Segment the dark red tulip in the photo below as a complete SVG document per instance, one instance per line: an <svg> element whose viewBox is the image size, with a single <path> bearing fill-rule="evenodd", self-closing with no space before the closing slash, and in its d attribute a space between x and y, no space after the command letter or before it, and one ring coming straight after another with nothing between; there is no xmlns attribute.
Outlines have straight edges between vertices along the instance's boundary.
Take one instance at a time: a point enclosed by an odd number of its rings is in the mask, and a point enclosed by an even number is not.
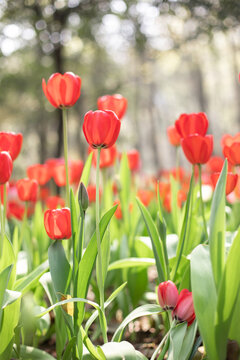
<svg viewBox="0 0 240 360"><path fill-rule="evenodd" d="M198 134L204 136L205 136L206 133L208 128L208 120L206 116L206 114L201 112L202 113L181 114L179 118L175 121L175 126L182 139L191 135Z"/></svg>
<svg viewBox="0 0 240 360"><path fill-rule="evenodd" d="M126 111L127 107L127 99L122 96L123 95L117 94L113 94L115 95L106 95L98 98L97 102L99 111L100 110L112 110L118 117L120 119L123 117Z"/></svg>
<svg viewBox="0 0 240 360"><path fill-rule="evenodd" d="M46 204L47 208L53 210L53 209L57 209L58 207L63 208L65 205L65 200L58 196L49 196L46 201Z"/></svg>
<svg viewBox="0 0 240 360"><path fill-rule="evenodd" d="M159 284L158 289L158 300L161 307L166 310L170 309L174 309L177 303L178 299L178 291L176 286L173 282L169 280L170 281L166 281Z"/></svg>
<svg viewBox="0 0 240 360"><path fill-rule="evenodd" d="M13 165L12 159L8 152L6 151L1 151L0 154L0 185L7 183L10 178L12 173Z"/></svg>
<svg viewBox="0 0 240 360"><path fill-rule="evenodd" d="M48 235L51 239L56 240L69 239L71 236L71 216L70 209L68 208L63 208L61 209L47 210L44 215L44 223L45 229Z"/></svg>
<svg viewBox="0 0 240 360"><path fill-rule="evenodd" d="M106 149L102 149L100 155L100 168L104 168L113 166L115 162L117 155L117 149L115 145L113 145L113 146ZM96 167L97 159L97 150L93 150L89 145L89 148L88 153L89 153L93 152L93 156L92 161L94 167Z"/></svg>
<svg viewBox="0 0 240 360"><path fill-rule="evenodd" d="M22 145L23 137L21 133L7 132L0 132L0 151L8 151L13 161L16 159L19 154L21 150Z"/></svg>
<svg viewBox="0 0 240 360"><path fill-rule="evenodd" d="M175 317L178 321L182 322L186 321L189 325L191 325L195 318L195 314L193 302L192 294L193 293L186 289L184 289L180 292L176 306L173 311L173 317Z"/></svg>
<svg viewBox="0 0 240 360"><path fill-rule="evenodd" d="M175 126L169 126L167 129L167 131L168 139L171 145L176 146L180 146L181 142L181 137Z"/></svg>
<svg viewBox="0 0 240 360"><path fill-rule="evenodd" d="M181 144L185 155L191 164L205 164L209 159L212 153L213 149L213 136L211 135L203 136L196 134L195 134L182 139Z"/></svg>
<svg viewBox="0 0 240 360"><path fill-rule="evenodd" d="M226 195L230 194L235 188L237 184L238 178L238 174L234 174L230 172L227 173L226 188ZM220 172L216 172L216 173L211 174L211 179L214 189L216 186L217 182L220 175Z"/></svg>
<svg viewBox="0 0 240 360"><path fill-rule="evenodd" d="M41 186L45 185L51 178L51 173L49 170L49 166L48 166L45 164L34 164L36 165L29 166L27 169L27 175L30 179L34 179L37 180L38 184Z"/></svg>
<svg viewBox="0 0 240 360"><path fill-rule="evenodd" d="M120 130L121 123L115 113L109 110L104 111L99 110L95 111L90 111L85 114L83 126L83 131L86 139L89 144L92 148L108 148L114 145L118 137Z"/></svg>
<svg viewBox="0 0 240 360"><path fill-rule="evenodd" d="M45 95L48 100L53 106L57 108L61 108L70 107L74 105L80 96L81 84L81 78L73 73L71 72L67 72L63 74L63 75L59 73L55 73L51 75L46 85L45 79L42 79L42 87Z"/></svg>
<svg viewBox="0 0 240 360"><path fill-rule="evenodd" d="M139 171L141 166L140 153L136 150L134 149L127 152L127 154L128 162L130 170L134 172Z"/></svg>
<svg viewBox="0 0 240 360"><path fill-rule="evenodd" d="M38 190L38 182L34 179L25 178L17 181L16 185L18 194L20 200L25 201L31 201L35 202L37 200Z"/></svg>

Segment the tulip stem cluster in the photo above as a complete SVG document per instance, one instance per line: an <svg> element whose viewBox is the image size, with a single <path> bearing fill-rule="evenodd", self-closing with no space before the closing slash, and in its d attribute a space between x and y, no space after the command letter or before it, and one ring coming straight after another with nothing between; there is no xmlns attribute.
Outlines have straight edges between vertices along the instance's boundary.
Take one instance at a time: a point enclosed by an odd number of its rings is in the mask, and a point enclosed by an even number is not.
<svg viewBox="0 0 240 360"><path fill-rule="evenodd" d="M66 176L66 206L69 207L70 203L70 191L69 182L68 163L68 148L67 129L67 109L65 108L62 109L63 125L63 133L64 151L65 168Z"/></svg>

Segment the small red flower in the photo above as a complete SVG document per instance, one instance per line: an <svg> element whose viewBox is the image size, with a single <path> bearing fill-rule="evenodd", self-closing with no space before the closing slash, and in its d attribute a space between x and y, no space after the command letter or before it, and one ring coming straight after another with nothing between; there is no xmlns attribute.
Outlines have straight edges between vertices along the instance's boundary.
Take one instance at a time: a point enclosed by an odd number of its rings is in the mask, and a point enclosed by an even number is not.
<svg viewBox="0 0 240 360"><path fill-rule="evenodd" d="M183 289L180 293L178 299L175 309L173 311L173 315L177 320L181 322L185 321L190 325L191 325L195 318L195 314L193 302L192 294L193 293L186 289Z"/></svg>
<svg viewBox="0 0 240 360"><path fill-rule="evenodd" d="M21 150L22 145L23 137L21 133L7 132L0 132L0 151L8 151L13 161L17 158Z"/></svg>
<svg viewBox="0 0 240 360"><path fill-rule="evenodd" d="M12 159L8 152L6 151L1 151L0 154L0 185L7 183L10 178L12 173L13 165Z"/></svg>
<svg viewBox="0 0 240 360"><path fill-rule="evenodd" d="M25 201L31 201L35 202L37 200L38 188L38 182L34 179L25 178L17 181L16 185L18 194L20 200Z"/></svg>
<svg viewBox="0 0 240 360"><path fill-rule="evenodd" d="M175 126L169 126L167 129L167 131L168 139L171 145L176 146L180 146L181 142L181 137Z"/></svg>
<svg viewBox="0 0 240 360"><path fill-rule="evenodd" d="M222 168L224 164L224 159L222 157L218 156L212 156L206 164L207 167L210 172L221 172Z"/></svg>
<svg viewBox="0 0 240 360"><path fill-rule="evenodd" d="M195 135L192 135L182 139L181 144L185 155L190 163L195 164L205 164L209 159L212 153L213 149L213 136L211 135L202 136L197 134L193 134Z"/></svg>
<svg viewBox="0 0 240 360"><path fill-rule="evenodd" d="M169 280L170 281L166 281L159 284L158 289L158 300L161 307L166 310L169 309L174 309L177 303L178 299L178 291L176 286L173 282Z"/></svg>
<svg viewBox="0 0 240 360"><path fill-rule="evenodd" d="M58 207L63 208L65 205L65 200L58 196L51 196L46 200L46 204L47 208L53 210L53 209L57 209Z"/></svg>
<svg viewBox="0 0 240 360"><path fill-rule="evenodd" d="M175 126L181 138L184 138L194 134L198 134L204 137L206 133L208 128L208 120L206 116L206 114L201 112L202 113L181 114L179 118L175 121Z"/></svg>
<svg viewBox="0 0 240 360"><path fill-rule="evenodd" d="M240 165L240 142L234 142L229 146L225 145L223 149L223 153L226 158L227 158L231 165L236 166L236 165Z"/></svg>
<svg viewBox="0 0 240 360"><path fill-rule="evenodd" d="M37 180L38 184L41 186L45 185L51 178L51 173L49 170L49 166L48 166L45 164L35 164L33 165L28 167L27 170L27 175L30 179L34 179Z"/></svg>
<svg viewBox="0 0 240 360"><path fill-rule="evenodd" d="M99 111L100 110L112 110L118 117L120 119L123 117L126 111L127 107L127 99L122 96L123 95L117 94L113 94L115 95L106 95L98 98L97 102Z"/></svg>
<svg viewBox="0 0 240 360"><path fill-rule="evenodd" d="M55 108L59 108L70 107L74 105L80 96L81 84L81 78L73 73L71 72L67 72L63 74L63 75L59 73L55 73L51 75L46 85L45 79L42 79L42 87L45 95L48 100Z"/></svg>
<svg viewBox="0 0 240 360"><path fill-rule="evenodd" d="M78 183L81 177L82 172L83 168L83 163L80 159L79 161L73 161L69 162L68 167L69 179L69 183L72 184L74 183ZM66 185L66 179L65 164L63 163L58 163L52 170L53 178L57 186L61 187Z"/></svg>
<svg viewBox="0 0 240 360"><path fill-rule="evenodd" d="M104 168L113 166L115 162L117 155L117 149L115 145L113 145L113 146L106 149L102 149L100 155L100 168ZM93 150L89 145L89 149L88 151L89 155L92 151L93 152L93 156L92 161L94 167L96 167L97 159L97 150Z"/></svg>
<svg viewBox="0 0 240 360"><path fill-rule="evenodd" d="M237 184L238 178L238 174L234 174L230 172L227 173L226 188L226 195L229 195L235 188ZM211 179L214 189L216 186L217 182L220 175L220 172L216 172L216 173L211 174Z"/></svg>
<svg viewBox="0 0 240 360"><path fill-rule="evenodd" d="M154 196L153 192L151 190L139 189L137 193L137 195L143 204L147 207L150 203L152 200Z"/></svg>
<svg viewBox="0 0 240 360"><path fill-rule="evenodd" d="M108 148L114 145L118 137L120 130L121 123L115 113L109 110L104 111L99 110L95 111L90 111L85 114L83 126L83 131L86 139L89 144L92 148Z"/></svg>
<svg viewBox="0 0 240 360"><path fill-rule="evenodd" d="M71 236L71 216L70 209L68 208L63 208L61 209L47 210L44 215L44 223L45 229L48 235L51 239L56 240L69 239Z"/></svg>
<svg viewBox="0 0 240 360"><path fill-rule="evenodd" d="M92 203L96 201L96 186L92 184L89 184L87 187L87 191L89 199L89 202ZM102 190L101 192L101 188L99 192L99 196L101 199Z"/></svg>
<svg viewBox="0 0 240 360"><path fill-rule="evenodd" d="M136 172L140 170L141 165L140 154L137 150L134 149L129 151L128 150L127 155L128 161L130 170L134 172L136 171Z"/></svg>

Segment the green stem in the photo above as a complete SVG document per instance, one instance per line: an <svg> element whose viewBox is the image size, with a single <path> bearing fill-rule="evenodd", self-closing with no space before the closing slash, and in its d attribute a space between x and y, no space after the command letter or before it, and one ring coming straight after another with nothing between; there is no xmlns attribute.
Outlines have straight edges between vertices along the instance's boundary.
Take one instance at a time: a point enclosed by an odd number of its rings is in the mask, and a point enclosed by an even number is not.
<svg viewBox="0 0 240 360"><path fill-rule="evenodd" d="M65 108L62 109L63 121L63 133L64 151L65 168L66 176L66 206L69 207L70 205L70 191L69 182L68 163L68 149L67 130L67 109Z"/></svg>
<svg viewBox="0 0 240 360"><path fill-rule="evenodd" d="M5 225L7 210L7 197L6 182L4 185L3 201L4 208L3 215L4 230L5 232Z"/></svg>
<svg viewBox="0 0 240 360"><path fill-rule="evenodd" d="M204 206L202 194L202 173L201 164L198 164L199 170L199 181L200 193L200 197L201 209L203 221L204 227L205 237L206 235L206 240L208 239L208 235L206 221L205 217Z"/></svg>
<svg viewBox="0 0 240 360"><path fill-rule="evenodd" d="M0 253L0 258L2 255L3 246L4 240L4 236L5 232L4 223L3 217L2 204L0 200L0 213L1 229L1 238Z"/></svg>
<svg viewBox="0 0 240 360"><path fill-rule="evenodd" d="M169 330L163 338L161 342L154 352L150 360L155 360L155 359L159 352L163 347L164 345L164 349L165 348L164 343L166 346L166 342L169 345L168 339L170 334L171 329L176 325L176 321L174 320L171 324L171 326ZM157 359L162 359L163 357L161 356L162 354L162 352L161 352L160 357ZM164 352L164 356L165 354L167 349L166 348Z"/></svg>
<svg viewBox="0 0 240 360"><path fill-rule="evenodd" d="M98 256L97 267L98 283L100 298L100 306L102 311L105 317L104 308L104 285L103 281L102 262L102 256L101 245L100 230L99 226L100 218L99 194L99 186L100 164L100 160L101 148L98 148L97 156L96 175L96 236L97 240ZM108 342L107 338L106 329L104 325L100 320L101 331L102 329L103 338L105 343Z"/></svg>
<svg viewBox="0 0 240 360"><path fill-rule="evenodd" d="M176 149L176 178L179 183L180 181L180 149L179 145Z"/></svg>

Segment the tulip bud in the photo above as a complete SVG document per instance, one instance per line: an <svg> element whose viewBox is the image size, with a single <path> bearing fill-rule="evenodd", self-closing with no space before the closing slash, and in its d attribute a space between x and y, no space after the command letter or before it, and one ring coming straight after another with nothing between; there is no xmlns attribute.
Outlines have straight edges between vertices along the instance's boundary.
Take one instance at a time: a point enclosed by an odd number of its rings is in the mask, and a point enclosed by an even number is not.
<svg viewBox="0 0 240 360"><path fill-rule="evenodd" d="M176 286L173 282L169 280L170 281L166 281L159 284L158 289L158 297L159 303L162 308L166 310L170 309L174 309L177 303L178 299L178 291Z"/></svg>
<svg viewBox="0 0 240 360"><path fill-rule="evenodd" d="M187 321L188 325L191 325L195 318L195 313L193 303L192 292L188 291L187 289L183 289L180 294L175 308L173 312L173 317L175 317L178 321L182 322L183 321Z"/></svg>
<svg viewBox="0 0 240 360"><path fill-rule="evenodd" d="M84 184L81 181L78 194L78 200L81 207L84 212L86 211L89 205L89 199L87 190Z"/></svg>
<svg viewBox="0 0 240 360"><path fill-rule="evenodd" d="M7 183L10 177L11 177L13 166L12 158L11 157L7 151L1 151L0 154L0 183L1 185Z"/></svg>

